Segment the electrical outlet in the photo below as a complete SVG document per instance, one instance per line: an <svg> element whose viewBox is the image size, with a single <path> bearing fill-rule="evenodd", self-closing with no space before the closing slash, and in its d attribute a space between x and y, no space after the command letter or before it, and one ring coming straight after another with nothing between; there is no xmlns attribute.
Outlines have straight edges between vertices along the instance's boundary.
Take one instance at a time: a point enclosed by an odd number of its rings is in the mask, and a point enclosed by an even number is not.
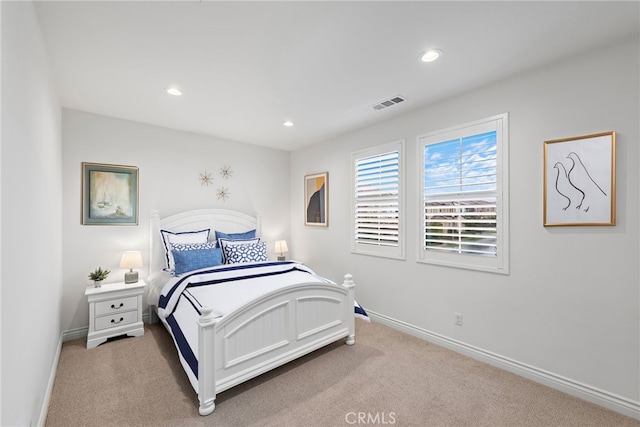
<svg viewBox="0 0 640 427"><path fill-rule="evenodd" d="M459 326L462 326L463 324L463 317L461 313L459 313L455 312L454 314L455 324Z"/></svg>

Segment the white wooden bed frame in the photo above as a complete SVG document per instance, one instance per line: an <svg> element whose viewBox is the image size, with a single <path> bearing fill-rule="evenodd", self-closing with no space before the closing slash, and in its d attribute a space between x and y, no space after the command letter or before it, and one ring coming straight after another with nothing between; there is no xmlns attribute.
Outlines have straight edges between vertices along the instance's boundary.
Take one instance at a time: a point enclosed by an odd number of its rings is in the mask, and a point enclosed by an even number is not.
<svg viewBox="0 0 640 427"><path fill-rule="evenodd" d="M354 285L348 273L342 286L329 286L317 283L297 284L267 294L242 306L236 311L218 319L214 318L210 308L204 308L199 319L198 382L199 413L204 416L214 412L216 394L345 337L348 345L355 344L354 305ZM256 229L256 236L261 236L261 215L254 217L238 212L219 209L202 209L177 214L161 219L157 211L151 213L150 234L150 282L164 267L164 252L160 229L176 232L210 228L212 237L215 230L227 233L236 233Z"/></svg>

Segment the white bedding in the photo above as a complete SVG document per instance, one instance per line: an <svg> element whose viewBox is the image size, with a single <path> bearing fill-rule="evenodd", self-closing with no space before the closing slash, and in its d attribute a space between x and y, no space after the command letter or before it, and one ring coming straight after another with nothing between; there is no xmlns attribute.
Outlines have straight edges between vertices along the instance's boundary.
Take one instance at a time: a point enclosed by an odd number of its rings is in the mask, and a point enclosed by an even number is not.
<svg viewBox="0 0 640 427"><path fill-rule="evenodd" d="M210 307L220 317L230 312L243 304L278 288L293 284L306 282L329 283L335 285L335 283L316 275L310 268L296 262L264 262L237 264L226 264L197 270L181 276L170 278L163 286L157 304L159 317L166 318L173 312L181 297L184 297L185 290L195 305L197 311L204 306Z"/></svg>
<svg viewBox="0 0 640 427"><path fill-rule="evenodd" d="M175 278L168 273L157 278L153 284L157 286L162 282L159 296L151 303L157 306L158 315L172 335L183 367L197 393L198 319L201 313L201 307L212 307L215 316L221 317L232 312L236 309L260 296L284 287L300 283L323 283L330 287L338 285L317 275L307 267L294 261L222 265L198 270Z"/></svg>

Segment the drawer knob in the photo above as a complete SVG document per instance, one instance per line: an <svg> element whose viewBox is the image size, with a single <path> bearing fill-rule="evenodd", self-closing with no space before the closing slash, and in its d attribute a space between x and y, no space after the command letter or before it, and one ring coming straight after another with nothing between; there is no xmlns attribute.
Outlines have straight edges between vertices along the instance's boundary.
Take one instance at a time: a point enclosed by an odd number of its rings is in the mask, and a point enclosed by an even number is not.
<svg viewBox="0 0 640 427"><path fill-rule="evenodd" d="M117 324L123 321L124 319L121 317L119 321L117 321L114 319L111 320L112 325L113 324Z"/></svg>
<svg viewBox="0 0 640 427"><path fill-rule="evenodd" d="M111 306L112 309L119 309L123 307L125 305L121 302L117 308L113 303Z"/></svg>

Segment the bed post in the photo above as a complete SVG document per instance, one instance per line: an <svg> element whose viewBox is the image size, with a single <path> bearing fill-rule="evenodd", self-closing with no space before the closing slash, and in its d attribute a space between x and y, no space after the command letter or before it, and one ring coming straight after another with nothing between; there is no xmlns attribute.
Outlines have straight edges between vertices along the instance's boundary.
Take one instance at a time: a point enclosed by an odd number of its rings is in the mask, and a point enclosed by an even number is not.
<svg viewBox="0 0 640 427"><path fill-rule="evenodd" d="M160 220L159 212L155 210L150 213L149 244L150 251L149 254L149 265L148 269L149 273L147 279L147 283L150 283L153 278L153 275L157 272L159 268L156 264L156 255L155 251L157 251L157 242L159 238Z"/></svg>
<svg viewBox="0 0 640 427"><path fill-rule="evenodd" d="M207 307L203 307L201 315L199 319L199 328L198 371L198 396L200 404L199 409L200 415L205 416L211 414L215 408L216 387L215 380L215 329L217 321L214 317L212 308Z"/></svg>
<svg viewBox="0 0 640 427"><path fill-rule="evenodd" d="M349 297L348 298L348 304L349 316L347 317L348 321L349 334L346 341L347 345L355 345L355 327L354 304L354 292L355 284L352 279L352 275L348 273L344 277L343 287L347 289Z"/></svg>
<svg viewBox="0 0 640 427"><path fill-rule="evenodd" d="M262 214L259 212L255 212L256 222L256 237L262 237Z"/></svg>

